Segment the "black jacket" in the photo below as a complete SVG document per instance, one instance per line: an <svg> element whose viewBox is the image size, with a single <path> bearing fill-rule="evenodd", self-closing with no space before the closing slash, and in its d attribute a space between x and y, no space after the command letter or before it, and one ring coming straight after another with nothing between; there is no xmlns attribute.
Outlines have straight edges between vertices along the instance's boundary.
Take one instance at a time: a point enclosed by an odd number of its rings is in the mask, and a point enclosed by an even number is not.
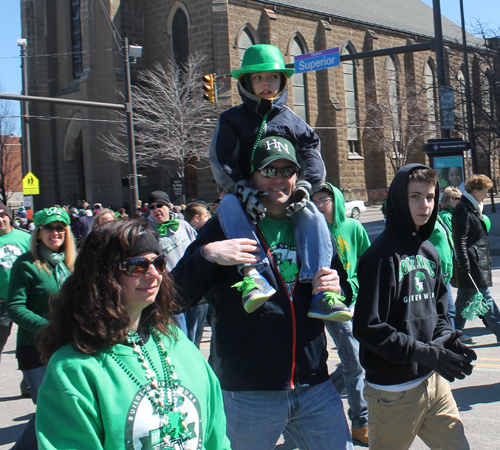
<svg viewBox="0 0 500 450"><path fill-rule="evenodd" d="M439 190L436 186L435 205L430 220L417 231L410 212L407 190L407 178L413 169L426 166L412 164L404 167L396 174L388 193L386 210L387 216L385 229L362 256L358 266L359 289L353 323L354 335L360 343L360 361L366 372L366 381L382 385L395 385L415 380L431 372L431 368L414 362L413 356L417 341L425 344L442 335L451 331L446 315L448 298L447 291L441 272L441 263L437 250L427 239L431 236L436 219Z"/></svg>
<svg viewBox="0 0 500 450"><path fill-rule="evenodd" d="M456 267L454 267L452 283L456 288L475 288L469 277L468 272L470 273L478 288L486 288L492 286L491 261L489 246L489 241L485 224L478 212L470 200L463 195L453 212L452 221L452 230L453 238L456 254Z"/></svg>
<svg viewBox="0 0 500 450"><path fill-rule="evenodd" d="M312 294L312 284L297 282L293 291L293 302L289 299L286 288L274 264L262 273L278 292L255 312L249 314L243 309L241 292L231 286L242 280L242 275L238 273L237 266L222 266L210 262L201 255L201 249L205 244L226 239L217 218L213 218L201 229L197 239L188 248L185 254L171 273L182 297L194 306L204 294L216 312L216 355L220 362L220 369L217 374L223 389L233 391L270 390L282 390L318 384L328 380L327 352L323 321L307 317ZM332 265L339 273L347 303L352 300L352 291L339 258L335 255ZM262 245L267 249L263 239L259 236Z"/></svg>
<svg viewBox="0 0 500 450"><path fill-rule="evenodd" d="M325 167L320 152L320 139L310 126L286 106L288 86L284 88L275 99L271 100L262 99L246 90L238 83L239 90L243 103L229 109L221 114L211 142L210 151L210 164L217 184L228 190L237 182L243 179L248 179L250 172L250 161L251 153L266 111L270 111L262 137L273 136L281 136L290 141L296 149L298 161L301 167L300 177L311 183L314 190L324 183L326 174Z"/></svg>

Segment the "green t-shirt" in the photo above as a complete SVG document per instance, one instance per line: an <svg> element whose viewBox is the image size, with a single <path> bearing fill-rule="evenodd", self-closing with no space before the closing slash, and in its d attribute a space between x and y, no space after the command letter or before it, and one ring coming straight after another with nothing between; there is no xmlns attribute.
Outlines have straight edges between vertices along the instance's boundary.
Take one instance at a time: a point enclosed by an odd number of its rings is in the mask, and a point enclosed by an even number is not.
<svg viewBox="0 0 500 450"><path fill-rule="evenodd" d="M296 243L292 219L276 220L266 217L259 223L259 228L263 236L275 263L279 270L285 284L291 293L298 273Z"/></svg>
<svg viewBox="0 0 500 450"><path fill-rule="evenodd" d="M5 301L7 299L9 282L12 268L15 261L19 256L29 250L30 240L31 235L26 232L14 229L10 229L12 230L7 234L0 236L0 299Z"/></svg>

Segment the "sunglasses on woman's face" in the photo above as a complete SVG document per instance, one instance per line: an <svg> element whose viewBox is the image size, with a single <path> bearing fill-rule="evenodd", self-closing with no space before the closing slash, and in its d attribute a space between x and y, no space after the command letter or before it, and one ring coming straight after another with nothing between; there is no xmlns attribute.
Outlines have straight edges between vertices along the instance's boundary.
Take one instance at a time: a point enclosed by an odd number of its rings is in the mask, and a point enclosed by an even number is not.
<svg viewBox="0 0 500 450"><path fill-rule="evenodd" d="M47 233L50 233L56 231L61 234L67 233L66 232L66 227L61 225L43 225L42 230Z"/></svg>
<svg viewBox="0 0 500 450"><path fill-rule="evenodd" d="M259 169L260 174L264 177L271 178L276 177L279 173L281 174L283 178L288 179L295 175L297 171L295 167L288 167L280 169L273 167L267 167L260 170Z"/></svg>
<svg viewBox="0 0 500 450"><path fill-rule="evenodd" d="M166 269L166 255L159 255L152 260L142 257L136 257L127 259L119 265L119 269L124 272L125 275L135 277L141 276L147 272L151 264L153 264L157 272L161 275Z"/></svg>

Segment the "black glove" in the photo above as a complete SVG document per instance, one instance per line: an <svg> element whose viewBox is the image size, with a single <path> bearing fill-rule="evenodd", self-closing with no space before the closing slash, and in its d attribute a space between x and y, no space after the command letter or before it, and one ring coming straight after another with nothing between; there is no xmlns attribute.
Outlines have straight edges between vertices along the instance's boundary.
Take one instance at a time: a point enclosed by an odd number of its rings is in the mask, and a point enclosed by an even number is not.
<svg viewBox="0 0 500 450"><path fill-rule="evenodd" d="M470 362L477 359L477 355L474 350L465 345L457 339L464 334L459 330L452 331L453 332L440 337L430 342L429 344L444 348L450 350L458 355L465 356Z"/></svg>
<svg viewBox="0 0 500 450"><path fill-rule="evenodd" d="M461 330L456 330L441 336L437 338L430 342L429 341L429 345L432 345L440 347L449 349L450 344L451 345L458 340L459 337L463 334Z"/></svg>
<svg viewBox="0 0 500 450"><path fill-rule="evenodd" d="M246 181L239 181L234 187L233 192L239 199L243 203L245 212L253 223L257 224L265 217L266 209L264 205L259 200L259 198L268 194L267 192L259 191L250 187Z"/></svg>
<svg viewBox="0 0 500 450"><path fill-rule="evenodd" d="M455 378L460 379L464 379L466 375L470 375L472 372L472 366L469 360L465 356L456 354L452 351L442 347L426 344L416 341L414 345L413 360L418 363L429 367L433 369L450 382L453 382Z"/></svg>
<svg viewBox="0 0 500 450"><path fill-rule="evenodd" d="M291 216L292 214L301 210L306 206L310 199L311 184L305 180L301 180L297 182L295 189L290 198L290 205L286 209L286 215Z"/></svg>

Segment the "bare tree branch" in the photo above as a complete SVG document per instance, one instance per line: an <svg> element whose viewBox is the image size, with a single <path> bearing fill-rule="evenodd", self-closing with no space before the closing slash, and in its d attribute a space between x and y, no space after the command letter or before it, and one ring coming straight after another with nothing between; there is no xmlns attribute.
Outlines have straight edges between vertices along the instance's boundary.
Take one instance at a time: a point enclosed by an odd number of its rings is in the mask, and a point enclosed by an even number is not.
<svg viewBox="0 0 500 450"><path fill-rule="evenodd" d="M13 135L17 128L16 121L12 118L13 114L13 110L9 102L1 100L0 103L0 199L5 205L12 194L18 187L22 178L21 169L21 164L20 145L18 145L18 137Z"/></svg>
<svg viewBox="0 0 500 450"><path fill-rule="evenodd" d="M370 97L377 100L367 104L365 128L372 128L371 138L375 140L377 148L384 151L395 173L402 167L407 164L410 157L429 137L433 137L435 125L434 118L429 116L427 109L423 106L427 104L426 89L418 85L407 76L404 84L386 76L381 78L376 82L366 88Z"/></svg>
<svg viewBox="0 0 500 450"><path fill-rule="evenodd" d="M134 110L134 127L136 142L136 158L138 167L152 166L153 167L164 166L169 162L174 162L179 172L184 175L184 170L187 166L208 167L208 155L210 143L220 110L218 106L203 99L201 66L205 57L199 54L189 55L187 62L179 67L173 59L168 59L165 67L156 62L152 70L147 69L138 75L139 84L133 87L132 98ZM128 150L126 144L125 114L118 112L118 116L123 122L116 134L101 135L100 139L106 146L102 149L113 159L128 163Z"/></svg>

